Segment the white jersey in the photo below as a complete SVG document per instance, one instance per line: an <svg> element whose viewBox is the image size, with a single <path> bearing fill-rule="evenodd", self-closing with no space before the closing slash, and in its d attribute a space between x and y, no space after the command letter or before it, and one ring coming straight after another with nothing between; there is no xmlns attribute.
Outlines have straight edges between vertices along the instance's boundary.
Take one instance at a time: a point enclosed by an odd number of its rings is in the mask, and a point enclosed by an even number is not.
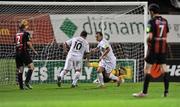
<svg viewBox="0 0 180 107"><path fill-rule="evenodd" d="M70 49L68 53L68 56L74 56L79 58L83 58L83 56L85 52L89 52L89 44L84 38L80 37L75 37L71 39L66 41L67 45L71 46L70 47Z"/></svg>
<svg viewBox="0 0 180 107"><path fill-rule="evenodd" d="M103 60L106 62L111 62L116 61L116 58L114 54L111 46L107 40L105 39L103 39L98 43L97 48L101 49L100 50L101 54L103 54L106 48L109 47L110 51L109 52L105 57Z"/></svg>

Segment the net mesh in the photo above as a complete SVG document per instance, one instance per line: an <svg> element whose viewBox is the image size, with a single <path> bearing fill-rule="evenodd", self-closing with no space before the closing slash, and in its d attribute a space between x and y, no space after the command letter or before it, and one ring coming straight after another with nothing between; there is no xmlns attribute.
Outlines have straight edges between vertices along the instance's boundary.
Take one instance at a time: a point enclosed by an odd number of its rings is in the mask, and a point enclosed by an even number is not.
<svg viewBox="0 0 180 107"><path fill-rule="evenodd" d="M93 48L97 46L94 37L96 31L102 31L105 38L109 40L112 46L114 52L117 59L127 59L124 61L128 62L128 59L135 59L135 70L136 74L135 80L140 82L143 78L143 68L144 64L143 60L144 56L144 36L144 13L145 9L143 4L138 2L131 5L124 3L117 3L109 5L106 2L105 4L95 3L79 3L73 4L73 3L66 5L58 3L50 4L47 3L43 4L34 2L30 4L26 3L20 3L8 4L8 2L4 2L0 4L0 84L16 84L16 68L14 58L15 54L13 42L14 36L18 30L18 25L21 20L24 19L28 20L29 24L28 32L30 32L32 36L32 41L33 45L37 51L38 55L33 54L31 50L30 51L33 61L34 59L35 68L34 72L32 76L32 80L37 83L41 82L50 83L55 82L57 72L63 68L64 62L66 56L63 52L62 43L68 39L74 36L78 36L81 30L86 30L88 33L88 41L90 41L90 48ZM83 66L83 71L80 78L81 82L90 82L94 80L95 76L95 71L90 68ZM131 35L133 36L140 35L141 39L137 38L135 40L127 38L126 37ZM91 55L91 59L99 59L100 52L95 54ZM72 79L71 73L68 73L64 80L68 80ZM86 25L80 25L83 20ZM64 34L69 37L63 38ZM56 25L57 23L61 23L61 25ZM125 39L117 39L120 37ZM77 22L79 24L73 24ZM25 68L25 72L28 70ZM129 64L127 62L126 66Z"/></svg>

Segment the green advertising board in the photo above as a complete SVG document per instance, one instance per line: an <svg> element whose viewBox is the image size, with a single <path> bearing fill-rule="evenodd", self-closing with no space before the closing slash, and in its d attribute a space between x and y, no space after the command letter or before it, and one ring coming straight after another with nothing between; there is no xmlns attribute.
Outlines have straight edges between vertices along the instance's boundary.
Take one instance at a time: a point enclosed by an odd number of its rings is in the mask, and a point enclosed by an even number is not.
<svg viewBox="0 0 180 107"><path fill-rule="evenodd" d="M56 82L58 73L62 70L65 62L65 60L34 60L34 62L35 68L31 78L33 83L52 83ZM125 68L127 72L127 76L125 76L125 82L136 82L134 81L136 66L136 60L132 59L118 59L117 62L117 68L121 67L120 66ZM96 78L96 68L86 66L84 63L82 66L82 72L79 81L82 82L93 82ZM70 71L72 72L68 72L64 77L64 81L66 82L70 82L72 79L74 75L75 71L73 70ZM28 70L28 68L25 68L24 71L27 72ZM26 72L25 74L24 72L24 80L25 78ZM92 62L96 61L94 60L90 62Z"/></svg>

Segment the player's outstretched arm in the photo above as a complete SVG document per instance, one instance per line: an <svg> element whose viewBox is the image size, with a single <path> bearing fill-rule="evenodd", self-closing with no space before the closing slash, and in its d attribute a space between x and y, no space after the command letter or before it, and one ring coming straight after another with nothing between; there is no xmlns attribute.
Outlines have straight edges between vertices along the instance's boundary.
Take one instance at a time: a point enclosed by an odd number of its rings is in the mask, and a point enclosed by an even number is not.
<svg viewBox="0 0 180 107"><path fill-rule="evenodd" d="M99 49L97 47L92 49L91 48L90 53L94 53L99 51Z"/></svg>
<svg viewBox="0 0 180 107"><path fill-rule="evenodd" d="M35 50L31 42L29 40L27 43L31 50L37 55L38 55L37 51Z"/></svg>
<svg viewBox="0 0 180 107"><path fill-rule="evenodd" d="M67 54L68 52L69 45L65 42L63 44L64 53Z"/></svg>

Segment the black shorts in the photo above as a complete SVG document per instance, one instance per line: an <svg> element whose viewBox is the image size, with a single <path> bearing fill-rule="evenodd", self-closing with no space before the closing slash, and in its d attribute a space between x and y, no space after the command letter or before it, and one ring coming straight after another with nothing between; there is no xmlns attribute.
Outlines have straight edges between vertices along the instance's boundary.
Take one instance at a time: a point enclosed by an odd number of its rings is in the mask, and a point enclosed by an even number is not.
<svg viewBox="0 0 180 107"><path fill-rule="evenodd" d="M27 53L16 53L16 59L15 57L16 65L17 69L18 68L24 65L24 64L27 65L33 62L29 54Z"/></svg>
<svg viewBox="0 0 180 107"><path fill-rule="evenodd" d="M107 76L107 75L105 71L102 72L103 76L103 79L106 84L108 82L112 80Z"/></svg>
<svg viewBox="0 0 180 107"><path fill-rule="evenodd" d="M156 63L157 64L166 64L166 56L168 55L160 53L161 54L159 54L151 52L149 52L146 57L145 60L147 63L152 64Z"/></svg>

